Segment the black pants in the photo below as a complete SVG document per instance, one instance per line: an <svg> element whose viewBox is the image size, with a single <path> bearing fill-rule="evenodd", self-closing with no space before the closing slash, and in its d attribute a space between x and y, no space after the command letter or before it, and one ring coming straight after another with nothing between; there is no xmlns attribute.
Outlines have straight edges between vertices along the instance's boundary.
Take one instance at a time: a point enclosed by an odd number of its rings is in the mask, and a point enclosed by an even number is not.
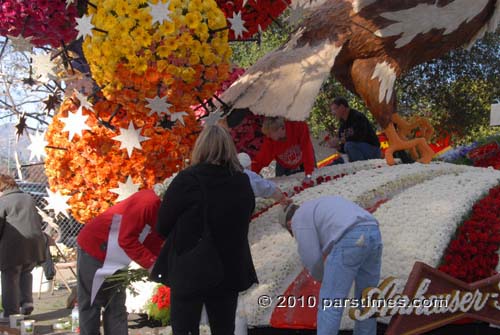
<svg viewBox="0 0 500 335"><path fill-rule="evenodd" d="M198 335L202 309L204 303L207 311L212 335L234 335L235 325L235 319L238 297L238 292L228 292L209 294L197 296L189 296L176 295L175 292L171 292L171 319L173 335Z"/></svg>
<svg viewBox="0 0 500 335"><path fill-rule="evenodd" d="M26 303L33 303L32 288L32 275L31 273L36 264L32 263L32 264L19 265L8 268L9 269L2 270L1 275L2 301L4 312L4 317L7 317L12 314L19 314L19 310L22 305Z"/></svg>
<svg viewBox="0 0 500 335"><path fill-rule="evenodd" d="M303 165L295 169L292 169L286 168L282 166L277 162L276 163L276 168L275 173L276 177L284 176L288 176L297 173L305 171Z"/></svg>

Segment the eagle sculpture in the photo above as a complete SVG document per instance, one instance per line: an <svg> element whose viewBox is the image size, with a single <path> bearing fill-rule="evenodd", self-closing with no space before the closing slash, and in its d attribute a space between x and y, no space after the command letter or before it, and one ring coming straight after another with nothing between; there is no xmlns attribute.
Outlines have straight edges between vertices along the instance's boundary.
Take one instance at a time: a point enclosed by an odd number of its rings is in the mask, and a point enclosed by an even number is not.
<svg viewBox="0 0 500 335"><path fill-rule="evenodd" d="M389 164L394 164L392 152L404 149L417 149L422 163L429 163L434 154L423 137L407 141L399 136L393 125L403 122L397 111L396 96L394 89L396 79L402 74L419 64L444 55L453 49L471 45L486 33L495 31L500 21L500 0L298 0L295 4L296 8L305 9L304 18L284 45L263 57L232 85L220 98L233 109L250 109L253 113L271 116L282 116L292 120L304 120L309 115L316 97L323 83L331 74L348 89L361 97L372 114L383 129L390 144L385 156Z"/></svg>

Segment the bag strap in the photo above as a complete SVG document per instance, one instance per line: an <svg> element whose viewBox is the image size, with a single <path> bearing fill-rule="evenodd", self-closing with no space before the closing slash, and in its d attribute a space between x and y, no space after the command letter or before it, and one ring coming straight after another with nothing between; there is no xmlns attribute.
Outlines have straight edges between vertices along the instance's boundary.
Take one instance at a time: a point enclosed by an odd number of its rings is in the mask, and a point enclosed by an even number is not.
<svg viewBox="0 0 500 335"><path fill-rule="evenodd" d="M192 175L198 182L199 183L202 194L203 210L203 235L207 236L211 236L210 229L208 223L208 207L207 198L208 200L206 186L205 184L200 177L193 173Z"/></svg>

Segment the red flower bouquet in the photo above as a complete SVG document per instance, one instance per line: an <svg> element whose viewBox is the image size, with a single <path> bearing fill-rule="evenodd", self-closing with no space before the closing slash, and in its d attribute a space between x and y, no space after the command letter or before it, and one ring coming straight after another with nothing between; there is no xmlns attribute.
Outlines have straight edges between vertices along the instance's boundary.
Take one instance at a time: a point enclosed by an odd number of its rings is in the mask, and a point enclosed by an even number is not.
<svg viewBox="0 0 500 335"><path fill-rule="evenodd" d="M161 285L156 288L156 289L147 308L147 312L150 318L161 322L163 326L168 325L170 321L170 290L167 286Z"/></svg>

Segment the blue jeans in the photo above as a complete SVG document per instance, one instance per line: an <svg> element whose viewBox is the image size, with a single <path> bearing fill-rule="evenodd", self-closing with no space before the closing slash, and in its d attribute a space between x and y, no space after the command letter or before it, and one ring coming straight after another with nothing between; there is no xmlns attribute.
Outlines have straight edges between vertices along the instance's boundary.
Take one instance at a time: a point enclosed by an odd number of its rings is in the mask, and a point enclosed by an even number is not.
<svg viewBox="0 0 500 335"><path fill-rule="evenodd" d="M350 162L373 159L377 159L381 158L381 152L380 147L377 147L364 142L346 142L344 145L344 151L348 156Z"/></svg>
<svg viewBox="0 0 500 335"><path fill-rule="evenodd" d="M382 245L381 235L377 225L358 225L346 233L335 245L326 259L320 294L317 323L317 335L334 335L338 334L344 308L338 307L327 307L328 302L333 302L337 299L346 299L354 281L355 285L355 298L361 298L362 290L368 287L375 287L379 284L381 267ZM363 321L356 321L353 335L376 335L376 318L371 318Z"/></svg>

